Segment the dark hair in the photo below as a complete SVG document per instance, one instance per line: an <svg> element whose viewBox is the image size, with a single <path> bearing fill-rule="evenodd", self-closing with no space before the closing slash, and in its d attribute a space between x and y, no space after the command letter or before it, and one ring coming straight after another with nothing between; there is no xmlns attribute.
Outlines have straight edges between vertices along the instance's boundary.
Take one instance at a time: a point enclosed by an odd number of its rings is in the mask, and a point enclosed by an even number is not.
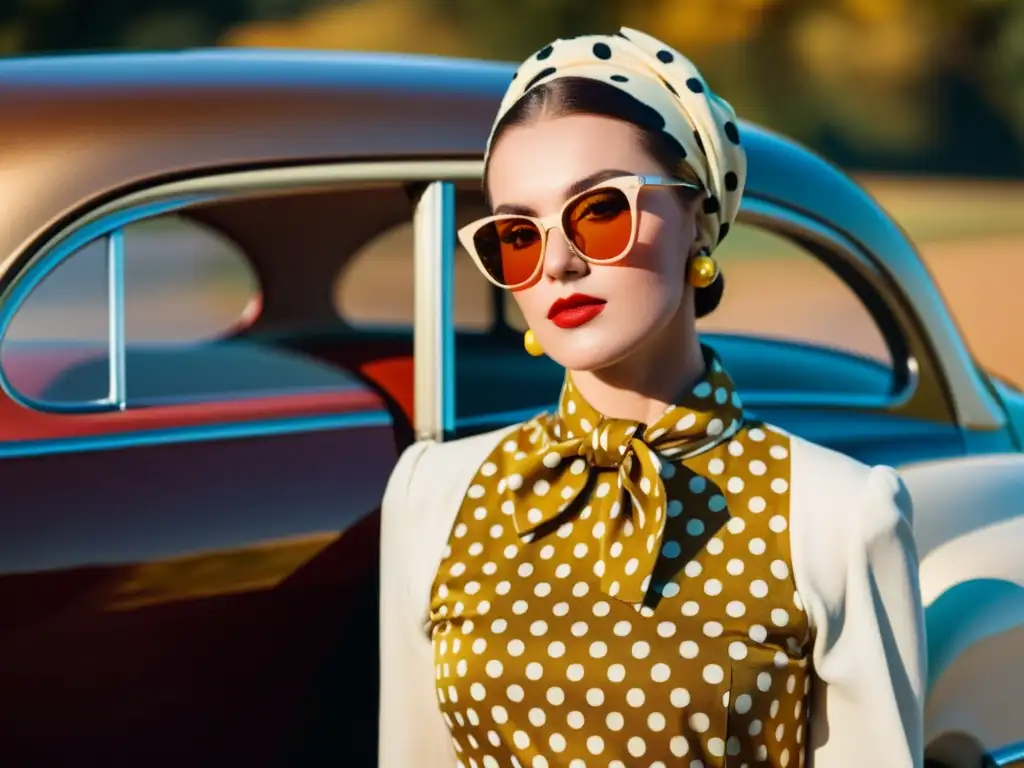
<svg viewBox="0 0 1024 768"><path fill-rule="evenodd" d="M512 127L526 124L535 120L581 114L604 116L625 122L636 129L643 148L665 171L667 175L699 183L689 164L685 163L686 151L675 138L664 130L664 120L658 112L617 87L590 78L564 77L542 84L530 90L501 117L494 130L490 146L495 146L503 132ZM716 308L721 300L724 288L724 277L720 275L710 287L695 290L695 313L697 317L706 316ZM487 188L487 166L483 178L485 200L491 204Z"/></svg>

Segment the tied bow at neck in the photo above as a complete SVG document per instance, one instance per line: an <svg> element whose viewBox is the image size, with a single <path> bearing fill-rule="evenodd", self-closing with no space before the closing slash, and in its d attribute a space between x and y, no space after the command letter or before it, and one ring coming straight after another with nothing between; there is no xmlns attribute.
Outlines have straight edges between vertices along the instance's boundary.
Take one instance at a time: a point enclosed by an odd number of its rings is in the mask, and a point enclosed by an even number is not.
<svg viewBox="0 0 1024 768"><path fill-rule="evenodd" d="M529 445L505 445L512 454L506 485L515 503L514 520L519 536L532 537L540 527L577 518L594 518L593 536L600 549L593 569L606 593L628 603L643 603L661 547L669 500L664 481L675 474L674 464L730 437L740 426L742 407L731 380L707 349L707 372L699 382L649 426L636 421L604 418L581 397L567 374L556 417L538 420L528 434Z"/></svg>

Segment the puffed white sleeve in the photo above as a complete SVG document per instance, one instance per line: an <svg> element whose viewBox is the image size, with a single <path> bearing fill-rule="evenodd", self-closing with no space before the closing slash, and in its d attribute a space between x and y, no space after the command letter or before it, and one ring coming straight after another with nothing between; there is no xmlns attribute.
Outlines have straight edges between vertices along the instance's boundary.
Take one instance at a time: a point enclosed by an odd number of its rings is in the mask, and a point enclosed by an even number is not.
<svg viewBox="0 0 1024 768"><path fill-rule="evenodd" d="M813 631L812 659L814 672L809 727L809 764L815 768L920 768L923 764L923 701L926 683L926 645L916 549L912 531L912 500L895 470L884 466L870 467L801 441L792 451L791 538L794 576ZM797 461L803 447L806 461Z"/></svg>
<svg viewBox="0 0 1024 768"><path fill-rule="evenodd" d="M440 554L437 533L426 529L430 519L430 494L425 494L422 460L432 443L420 442L409 447L401 456L389 480L382 503L380 575L380 694L378 768L451 768L457 763L449 732L440 712L436 697L432 643L425 629L429 588Z"/></svg>

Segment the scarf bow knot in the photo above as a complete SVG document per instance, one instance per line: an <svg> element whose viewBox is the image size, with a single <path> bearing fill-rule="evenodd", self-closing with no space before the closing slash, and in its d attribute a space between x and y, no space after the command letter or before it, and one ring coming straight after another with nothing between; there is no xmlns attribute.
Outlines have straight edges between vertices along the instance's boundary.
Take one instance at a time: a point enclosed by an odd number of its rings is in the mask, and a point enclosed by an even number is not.
<svg viewBox="0 0 1024 768"><path fill-rule="evenodd" d="M670 406L658 420L649 426L626 419L604 418L583 400L567 375L556 418L537 421L528 446L508 446L509 462L506 492L514 502L513 520L520 537L532 538L543 534L549 526L594 517L593 534L598 551L593 570L606 594L636 605L644 601L661 549L668 504L663 476L674 474L674 464L733 435L741 425L742 407L729 379L711 352L706 349L707 374L676 405Z"/></svg>
<svg viewBox="0 0 1024 768"><path fill-rule="evenodd" d="M643 434L644 426L639 422L617 419L602 419L591 432L588 439L581 439L577 454L586 460L591 468L602 470L616 470L625 465L631 465L635 442L634 435ZM626 473L629 473L629 466L626 466Z"/></svg>

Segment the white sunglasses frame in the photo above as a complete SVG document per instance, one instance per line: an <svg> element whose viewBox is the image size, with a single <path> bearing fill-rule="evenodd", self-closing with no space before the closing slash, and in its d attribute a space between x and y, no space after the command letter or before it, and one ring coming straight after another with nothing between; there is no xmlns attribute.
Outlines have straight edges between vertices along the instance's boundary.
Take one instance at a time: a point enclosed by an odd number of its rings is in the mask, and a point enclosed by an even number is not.
<svg viewBox="0 0 1024 768"><path fill-rule="evenodd" d="M608 265L621 261L629 252L635 243L638 231L639 217L638 199L640 190L647 186L675 187L686 188L696 191L704 191L701 185L669 177L640 175L618 177L597 183L566 200L558 212L542 217L519 214L498 214L478 219L460 228L457 233L458 239L472 258L477 268L491 284L506 290L517 290L534 283L543 268L549 231L556 229L562 234L572 252L590 264ZM601 189L617 189L625 195L630 206L632 227L629 240L621 252L615 257L608 259L593 259L582 252L574 245L564 227L565 213L582 198ZM499 221L518 220L530 222L537 228L541 236L540 255L533 271L527 279L517 284L506 285L491 277L477 251L474 239L475 234L485 226Z"/></svg>

